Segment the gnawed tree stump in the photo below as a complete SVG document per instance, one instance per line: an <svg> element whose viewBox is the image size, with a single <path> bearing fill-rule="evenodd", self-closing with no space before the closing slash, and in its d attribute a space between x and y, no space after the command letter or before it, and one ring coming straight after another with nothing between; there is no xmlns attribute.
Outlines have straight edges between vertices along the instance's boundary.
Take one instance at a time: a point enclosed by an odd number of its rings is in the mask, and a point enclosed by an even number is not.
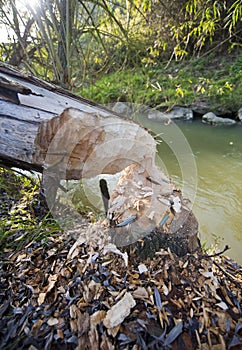
<svg viewBox="0 0 242 350"><path fill-rule="evenodd" d="M113 192L110 201L108 214L111 219L111 227L114 222L111 232L112 241L118 246L128 246L128 251L133 251L138 258L142 260L148 257L152 257L160 248L169 249L180 256L193 252L199 249L200 245L197 235L198 231L198 224L196 218L184 202L181 195L167 177L154 166L148 171L138 164L134 164L124 169L117 186Z"/></svg>
<svg viewBox="0 0 242 350"><path fill-rule="evenodd" d="M180 256L192 252L199 248L198 229L197 220L184 203L181 193L175 189L169 178L159 170L155 164L156 142L146 129L128 119L120 117L116 114L90 101L81 98L31 76L26 75L0 64L0 102L1 114L0 123L1 127L0 136L0 164L12 167L17 167L29 170L35 170L43 173L47 200L50 208L55 214L55 195L60 180L91 178L100 174L115 174L123 170L117 187L108 199L108 216L103 225L103 229L110 225L109 231L112 241L119 246L128 246L128 249L136 250L140 258L154 255L154 252L162 248L169 248Z"/></svg>
<svg viewBox="0 0 242 350"><path fill-rule="evenodd" d="M198 222L191 210L188 215L188 217L185 213L186 220L177 231L173 232L172 234L161 229L156 227L153 231L142 239L126 247L121 248L121 250L126 251L132 256L135 257L135 261L138 262L142 261L149 257L149 258L153 258L155 255L161 248L167 250L168 248L174 253L178 256L183 256L201 250L200 242L197 236L198 232Z"/></svg>

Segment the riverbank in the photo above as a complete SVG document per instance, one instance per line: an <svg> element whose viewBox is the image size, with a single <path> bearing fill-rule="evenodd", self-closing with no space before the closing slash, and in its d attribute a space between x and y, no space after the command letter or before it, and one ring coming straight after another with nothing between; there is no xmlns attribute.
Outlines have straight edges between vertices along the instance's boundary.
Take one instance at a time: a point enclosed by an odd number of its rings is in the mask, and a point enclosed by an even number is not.
<svg viewBox="0 0 242 350"><path fill-rule="evenodd" d="M177 106L191 107L198 116L207 112L213 112L219 116L222 115L234 119L238 118L238 112L242 105L242 54L238 52L231 54L227 53L218 55L214 54L206 55L200 58L181 61L162 62L151 67L147 65L142 67L137 67L111 73L104 75L99 79L75 90L78 94L102 104L106 104L119 101L140 104L164 110Z"/></svg>
<svg viewBox="0 0 242 350"><path fill-rule="evenodd" d="M2 350L27 349L114 349L130 349L137 350L149 347L153 349L165 347L173 350L180 349L206 349L215 350L226 349L235 350L241 347L242 301L241 297L242 269L240 265L219 253L211 255L204 252L178 257L169 251L159 250L154 258L137 263L134 251L125 255L113 247L107 247L102 238L106 233L88 219L79 226L78 239L61 231L56 224L48 215L48 210L45 206L37 185L32 180L4 170L1 174L1 197L3 204L1 215L1 247L0 280L1 284L0 301L1 328L0 333L0 346Z"/></svg>
<svg viewBox="0 0 242 350"><path fill-rule="evenodd" d="M1 317L0 344L1 349L81 349L125 349L140 350L148 346L152 349L164 347L172 349L202 349L216 350L225 349L236 350L241 347L242 302L241 298L242 272L241 266L223 254L207 252L191 254L181 258L169 251L159 250L154 259L147 259L138 264L134 255L130 254L124 259L113 249L109 249L95 240L106 233L97 229L93 241L82 239L77 242L75 238L63 232L49 214L43 197L39 195L39 184L31 179L6 171L1 171L0 193L1 197L0 247L0 277L2 288L0 295L0 313ZM99 218L92 214L87 216L79 229L80 236L85 235L90 228L96 228L92 220Z"/></svg>

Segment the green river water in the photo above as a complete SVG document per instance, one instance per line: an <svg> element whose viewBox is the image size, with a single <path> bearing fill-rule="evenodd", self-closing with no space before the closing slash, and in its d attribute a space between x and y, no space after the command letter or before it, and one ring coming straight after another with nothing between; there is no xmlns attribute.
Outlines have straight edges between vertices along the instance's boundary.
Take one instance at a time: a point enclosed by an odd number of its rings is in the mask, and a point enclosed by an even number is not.
<svg viewBox="0 0 242 350"><path fill-rule="evenodd" d="M179 187L183 189L183 194L191 200L192 209L198 219L201 242L207 245L218 243L218 251L227 244L232 248L225 253L242 265L242 125L230 126L231 127L216 126L216 127L204 124L200 120L196 120L192 122L185 121L176 122L178 133L169 131L170 125L163 126L161 122L146 120L141 121L143 125L151 130L156 134L160 134L157 140L162 142L158 145L158 155L166 168L169 175ZM192 154L188 149L190 145Z"/></svg>

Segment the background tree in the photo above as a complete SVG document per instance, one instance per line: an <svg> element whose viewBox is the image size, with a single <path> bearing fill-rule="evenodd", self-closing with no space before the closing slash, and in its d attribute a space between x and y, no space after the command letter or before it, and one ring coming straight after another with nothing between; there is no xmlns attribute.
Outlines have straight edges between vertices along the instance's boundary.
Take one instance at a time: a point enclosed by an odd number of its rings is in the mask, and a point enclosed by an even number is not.
<svg viewBox="0 0 242 350"><path fill-rule="evenodd" d="M0 44L0 51L1 59L19 67L24 67L34 74L46 79L62 85L70 89L79 87L96 80L101 75L114 70L116 71L125 67L148 66L154 66L161 61L203 55L212 50L230 50L241 45L241 35L242 27L241 23L242 7L241 0L182 0L178 2L174 0L147 0L143 2L135 0L121 0L114 2L106 0L93 0L89 1L75 0L41 0L32 4L26 0L0 0L0 25L10 34L8 40Z"/></svg>

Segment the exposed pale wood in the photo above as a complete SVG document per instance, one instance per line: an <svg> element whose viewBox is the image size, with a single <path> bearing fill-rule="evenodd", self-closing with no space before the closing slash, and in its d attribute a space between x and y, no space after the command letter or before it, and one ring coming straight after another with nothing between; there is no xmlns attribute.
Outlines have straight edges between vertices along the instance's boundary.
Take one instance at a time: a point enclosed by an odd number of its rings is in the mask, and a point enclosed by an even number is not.
<svg viewBox="0 0 242 350"><path fill-rule="evenodd" d="M54 206L57 187L61 179L76 179L92 177L99 174L114 174L126 168L118 190L110 198L108 211L112 218L110 231L113 241L119 245L129 245L137 250L137 254L143 257L151 256L162 247L169 247L180 256L199 248L199 240L197 236L198 225L196 219L189 209L183 206L181 195L182 211L175 211L172 202L175 197L173 183L155 165L156 142L146 129L128 119L122 118L117 114L99 105L44 82L34 77L23 74L0 63L0 165L34 170L45 173L47 199L50 209ZM130 224L126 224L130 218L135 218ZM142 235L136 237L137 232ZM131 235L135 239L128 239Z"/></svg>
<svg viewBox="0 0 242 350"><path fill-rule="evenodd" d="M31 156L34 148L34 141L37 135L40 123L62 113L64 109L72 107L77 108L83 112L94 113L104 117L110 114L117 117L117 114L111 112L99 105L41 80L37 78L20 72L0 62L0 164L10 166L14 166L25 169L31 169L39 171L43 171L43 166L42 162L36 163Z"/></svg>
<svg viewBox="0 0 242 350"><path fill-rule="evenodd" d="M118 246L128 246L128 250L134 250L138 260L153 256L160 248L169 248L178 255L184 255L196 251L201 247L197 236L198 230L198 224L196 218L183 201L181 193L175 190L174 186L170 180L160 171L154 165L152 169L144 170L140 165L132 164L123 171L118 183L110 198L108 215L111 216L114 223L110 230L112 240ZM175 207L171 204L175 202L179 201L179 206ZM154 181L150 182L151 175Z"/></svg>

